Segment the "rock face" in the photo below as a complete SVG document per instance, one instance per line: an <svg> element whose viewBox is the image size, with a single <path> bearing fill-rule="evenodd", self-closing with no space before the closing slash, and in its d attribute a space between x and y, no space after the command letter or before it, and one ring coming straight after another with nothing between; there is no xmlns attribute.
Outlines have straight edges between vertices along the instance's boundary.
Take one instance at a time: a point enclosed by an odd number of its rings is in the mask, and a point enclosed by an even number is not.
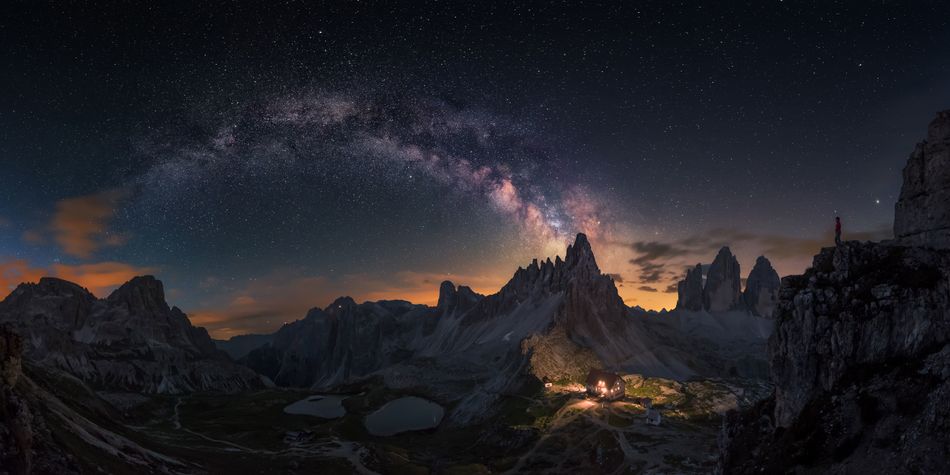
<svg viewBox="0 0 950 475"><path fill-rule="evenodd" d="M785 277L776 314L776 328L768 345L775 394L750 411L730 415L723 434L722 466L725 473L781 473L817 470L827 473L941 473L950 454L950 362L950 251L849 242L837 247L823 249L803 276Z"/></svg>
<svg viewBox="0 0 950 475"><path fill-rule="evenodd" d="M778 294L781 283L779 276L770 263L764 256L759 256L756 260L755 264L746 281L746 288L742 296L743 303L750 312L758 316L770 316L778 301Z"/></svg>
<svg viewBox="0 0 950 475"><path fill-rule="evenodd" d="M32 473L32 450L33 434L30 411L26 403L12 391L21 375L21 361L22 343L20 337L7 327L0 326L0 466L10 469L12 473L23 474Z"/></svg>
<svg viewBox="0 0 950 475"><path fill-rule="evenodd" d="M0 325L0 473L23 474L37 473L78 474L80 470L63 448L56 443L42 414L46 407L38 405L27 388L33 385L22 372L22 356L23 344L19 335L6 325Z"/></svg>
<svg viewBox="0 0 950 475"><path fill-rule="evenodd" d="M357 304L349 297L341 297L323 309L316 308L309 311L304 319L285 325L275 333L270 344L252 351L241 361L262 374L269 377L278 385L297 387L323 387L341 383L351 378L365 375L406 358L411 354L410 340L423 333L426 320L432 316L426 315L427 307L402 301L386 301Z"/></svg>
<svg viewBox="0 0 950 475"><path fill-rule="evenodd" d="M184 313L166 304L162 283L150 276L134 278L116 290L107 299L98 299L81 287L61 279L43 278L36 284L22 284L0 303L0 322L6 322L25 338L25 355L31 362L66 371L98 388L149 393L177 393L195 391L217 391L232 392L261 386L261 379L252 372L231 362L226 355L217 350L205 329L192 326Z"/></svg>
<svg viewBox="0 0 950 475"><path fill-rule="evenodd" d="M684 279L677 284L678 299L676 308L693 311L698 311L703 309L703 274L701 265L697 264L694 268L688 269Z"/></svg>
<svg viewBox="0 0 950 475"><path fill-rule="evenodd" d="M903 183L899 199L895 206L894 234L896 239L903 244L945 249L950 248L950 200L950 110L939 112L929 126L927 139L916 146L903 171Z"/></svg>
<svg viewBox="0 0 950 475"><path fill-rule="evenodd" d="M722 247L709 268L703 292L703 303L706 310L713 312L720 312L734 309L739 305L741 294L741 284L739 263L728 247Z"/></svg>

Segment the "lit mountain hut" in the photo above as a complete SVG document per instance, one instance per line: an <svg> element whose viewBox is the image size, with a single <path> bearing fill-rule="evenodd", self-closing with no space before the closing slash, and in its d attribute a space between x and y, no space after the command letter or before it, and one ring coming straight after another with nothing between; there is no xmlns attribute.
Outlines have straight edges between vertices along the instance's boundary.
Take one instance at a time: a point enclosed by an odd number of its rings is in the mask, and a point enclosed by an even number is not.
<svg viewBox="0 0 950 475"><path fill-rule="evenodd" d="M600 398L610 400L615 400L624 397L625 393L625 385L623 380L619 375L601 370L592 369L589 373L586 379L586 391L589 397Z"/></svg>

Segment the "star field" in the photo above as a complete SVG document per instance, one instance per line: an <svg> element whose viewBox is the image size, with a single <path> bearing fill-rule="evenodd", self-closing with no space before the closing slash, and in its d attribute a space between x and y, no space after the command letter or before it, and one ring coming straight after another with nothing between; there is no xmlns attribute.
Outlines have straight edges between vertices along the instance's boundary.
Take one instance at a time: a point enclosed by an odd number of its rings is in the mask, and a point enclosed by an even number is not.
<svg viewBox="0 0 950 475"><path fill-rule="evenodd" d="M771 1L724 4L684 2L519 2L515 5L450 2L288 2L208 4L165 2L139 6L84 6L34 2L0 6L0 82L0 283L5 287L47 274L74 277L102 294L135 273L150 272L166 281L171 300L219 335L268 330L344 293L362 299L399 297L431 304L444 277L493 293L520 264L560 253L576 232L589 233L603 271L613 274L627 303L656 309L676 303L672 286L687 266L711 260L718 245L729 244L747 272L756 256L765 252L782 275L800 272L828 237L834 215L840 214L851 237L888 238L901 168L933 112L950 104L950 8L943 2L815 2Z"/></svg>

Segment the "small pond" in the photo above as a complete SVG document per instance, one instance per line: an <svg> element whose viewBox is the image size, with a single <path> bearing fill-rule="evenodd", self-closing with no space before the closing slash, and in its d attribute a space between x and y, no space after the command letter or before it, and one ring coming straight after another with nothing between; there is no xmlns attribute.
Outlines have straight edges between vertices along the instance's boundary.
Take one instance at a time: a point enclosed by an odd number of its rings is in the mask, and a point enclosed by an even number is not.
<svg viewBox="0 0 950 475"><path fill-rule="evenodd" d="M339 418L347 413L341 401L347 398L345 396L331 395L314 395L293 403L285 407L283 411L288 414L310 415L328 419Z"/></svg>
<svg viewBox="0 0 950 475"><path fill-rule="evenodd" d="M438 426L444 416L444 409L438 404L422 398L410 396L394 400L386 404L365 418L365 426L371 434L379 436L388 436L407 431L429 429Z"/></svg>

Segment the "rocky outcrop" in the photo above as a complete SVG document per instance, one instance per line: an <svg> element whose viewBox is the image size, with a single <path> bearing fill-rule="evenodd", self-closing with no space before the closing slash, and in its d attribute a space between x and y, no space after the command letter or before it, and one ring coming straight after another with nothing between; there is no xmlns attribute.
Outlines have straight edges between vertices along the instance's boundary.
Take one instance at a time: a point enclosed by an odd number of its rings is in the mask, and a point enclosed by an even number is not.
<svg viewBox="0 0 950 475"><path fill-rule="evenodd" d="M43 278L36 284L22 284L0 303L0 321L11 325L24 337L26 357L32 362L69 372L97 388L150 393L177 393L195 391L217 391L232 392L261 386L260 378L252 372L231 362L226 355L217 350L205 329L192 326L184 313L166 304L162 283L150 276L134 278L116 290L107 299L98 299L81 287L59 279Z"/></svg>
<svg viewBox="0 0 950 475"><path fill-rule="evenodd" d="M732 310L739 305L741 294L741 284L739 263L728 247L722 247L709 268L703 290L703 303L706 310L713 312Z"/></svg>
<svg viewBox="0 0 950 475"><path fill-rule="evenodd" d="M752 314L759 316L770 316L778 301L778 294L781 283L781 279L768 260L763 256L759 256L747 279L745 291L743 292L742 299L745 306Z"/></svg>
<svg viewBox="0 0 950 475"><path fill-rule="evenodd" d="M688 269L685 278L677 284L678 298L676 308L684 310L698 311L703 309L703 274L701 264L697 264L694 268Z"/></svg>
<svg viewBox="0 0 950 475"><path fill-rule="evenodd" d="M950 454L950 368L950 252L868 243L847 242L838 247L823 249L803 276L785 277L776 314L776 329L768 345L774 395L749 412L731 415L723 433L723 468L726 473L798 472L818 469L827 473L941 473Z"/></svg>
<svg viewBox="0 0 950 475"><path fill-rule="evenodd" d="M927 139L916 146L903 171L903 183L899 199L895 206L894 233L897 240L902 244L944 249L950 248L950 181L950 110L939 112L929 126Z"/></svg>
<svg viewBox="0 0 950 475"><path fill-rule="evenodd" d="M950 116L944 111L931 125L927 141L919 145L904 171L904 185L895 218L896 241L883 244L850 242L822 250L804 275L783 278L779 304L775 312L776 328L768 344L774 394L749 411L729 414L722 431L720 467L724 473L945 473L950 453L950 337L950 250L943 250L950 207L947 197L946 141L950 133Z"/></svg>
<svg viewBox="0 0 950 475"><path fill-rule="evenodd" d="M74 474L80 470L53 437L42 414L46 407L36 403L31 393L32 382L23 374L22 363L23 344L19 335L6 325L0 325L0 473L20 474L41 473Z"/></svg>

